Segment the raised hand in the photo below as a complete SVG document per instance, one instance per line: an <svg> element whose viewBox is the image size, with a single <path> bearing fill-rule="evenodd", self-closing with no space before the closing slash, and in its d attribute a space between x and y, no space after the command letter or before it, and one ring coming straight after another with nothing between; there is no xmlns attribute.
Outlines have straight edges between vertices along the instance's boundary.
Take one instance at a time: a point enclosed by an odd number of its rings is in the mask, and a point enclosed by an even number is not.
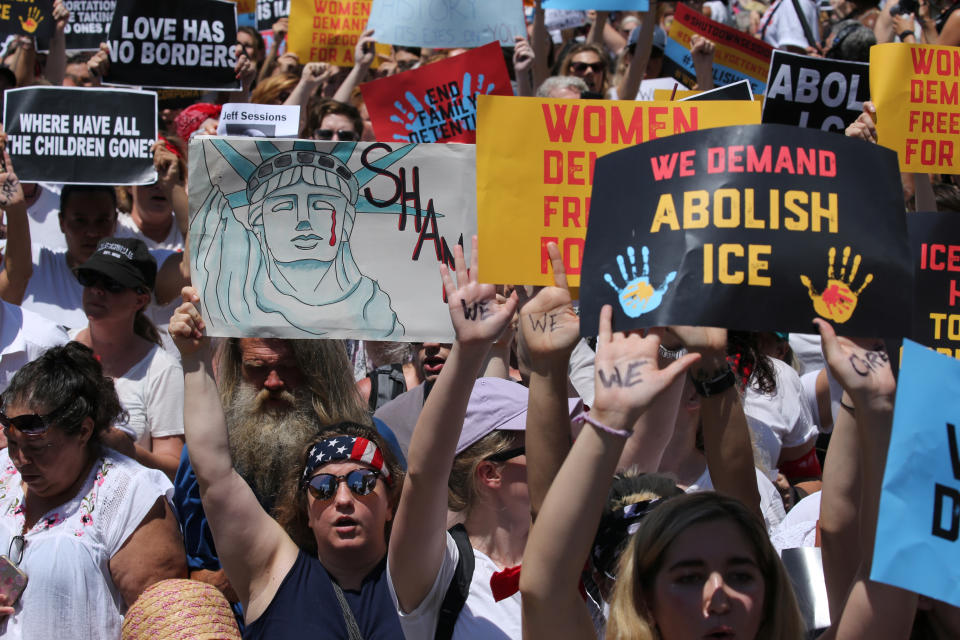
<svg viewBox="0 0 960 640"><path fill-rule="evenodd" d="M65 6L62 0L56 0L53 5L52 10L52 16L55 22L55 31L58 33L63 33L70 17L70 12Z"/></svg>
<svg viewBox="0 0 960 640"><path fill-rule="evenodd" d="M458 244L454 249L456 283L452 278L449 268L444 264L440 264L440 271L448 301L449 310L458 342L462 344L484 344L489 345L496 341L512 318L517 306L517 298L515 293L501 303L496 300L496 289L494 285L477 283L478 261L478 241L475 235L472 242L471 269L467 271L462 247Z"/></svg>
<svg viewBox="0 0 960 640"><path fill-rule="evenodd" d="M0 174L0 208L5 209L19 205L23 205L25 200L21 184L13 170L11 159L7 150L3 149L2 153L3 159L3 170Z"/></svg>
<svg viewBox="0 0 960 640"><path fill-rule="evenodd" d="M162 138L153 145L152 150L154 154L153 163L158 175L158 182L163 190L169 195L175 186L184 185L184 178L181 168L179 157L168 148L169 143Z"/></svg>
<svg viewBox="0 0 960 640"><path fill-rule="evenodd" d="M301 81L308 86L317 87L331 78L337 73L338 69L336 66L327 63L319 62L310 62L305 64L301 73Z"/></svg>
<svg viewBox="0 0 960 640"><path fill-rule="evenodd" d="M234 71L236 78L241 80L241 83L244 90L248 90L256 76L257 72L256 64L247 57L243 46L238 44L233 46L235 46L236 58L236 62L234 66Z"/></svg>
<svg viewBox="0 0 960 640"><path fill-rule="evenodd" d="M531 68L535 60L535 54L528 40L519 36L515 36L515 47L513 57L514 68L516 72L520 72L525 71Z"/></svg>
<svg viewBox="0 0 960 640"><path fill-rule="evenodd" d="M566 277L564 266L559 249L555 243L548 243L547 248L551 262L555 285L541 288L532 298L521 301L519 314L520 338L528 355L531 367L546 366L552 358L567 360L579 340L579 318L574 311Z"/></svg>
<svg viewBox="0 0 960 640"><path fill-rule="evenodd" d="M170 335L182 356L186 357L197 353L209 345L209 339L205 334L205 323L198 309L200 298L195 288L188 286L183 288L182 293L183 304L178 307L171 318L168 329Z"/></svg>
<svg viewBox="0 0 960 640"><path fill-rule="evenodd" d="M98 50L87 62L88 69L95 80L97 85L100 81L100 77L104 76L109 72L110 52L109 43L101 43Z"/></svg>
<svg viewBox="0 0 960 640"><path fill-rule="evenodd" d="M654 334L643 337L638 333L612 332L612 306L604 305L600 315L595 366L595 397L592 411L607 417L614 416L620 424L629 428L649 406L659 394L700 358L699 354L687 354L661 370L658 366L660 338Z"/></svg>
<svg viewBox="0 0 960 640"><path fill-rule="evenodd" d="M863 104L863 110L856 120L847 127L844 134L848 137L859 138L869 142L877 143L877 134L875 125L876 109L872 102L866 100Z"/></svg>
<svg viewBox="0 0 960 640"><path fill-rule="evenodd" d="M854 401L856 406L879 411L892 411L896 385L888 355L882 341L877 339L854 339L837 336L832 326L818 317L814 322L819 329L822 340L823 353L832 374Z"/></svg>
<svg viewBox="0 0 960 640"><path fill-rule="evenodd" d="M375 57L375 39L373 38L374 30L370 29L363 32L357 42L354 53L354 60L355 66L369 67L372 63Z"/></svg>

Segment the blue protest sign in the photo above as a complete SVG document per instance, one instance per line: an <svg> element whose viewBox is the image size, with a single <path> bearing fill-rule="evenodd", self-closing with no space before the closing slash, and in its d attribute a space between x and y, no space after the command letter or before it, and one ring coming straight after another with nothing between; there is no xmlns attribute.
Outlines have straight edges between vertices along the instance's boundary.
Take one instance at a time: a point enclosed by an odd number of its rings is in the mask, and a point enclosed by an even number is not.
<svg viewBox="0 0 960 640"><path fill-rule="evenodd" d="M377 42L388 44L437 48L478 47L495 40L505 47L513 47L515 36L527 37L522 3L517 0L408 0L402 3L391 0L373 0L367 29L375 29Z"/></svg>
<svg viewBox="0 0 960 640"><path fill-rule="evenodd" d="M957 450L960 438L960 407L955 400L960 394L960 361L935 352L909 340L904 340L893 427L882 487L871 579L906 589L960 607L960 455Z"/></svg>
<svg viewBox="0 0 960 640"><path fill-rule="evenodd" d="M590 10L613 11L625 11L629 10L638 11L645 11L649 10L649 0L544 0L543 4L544 8L553 9Z"/></svg>

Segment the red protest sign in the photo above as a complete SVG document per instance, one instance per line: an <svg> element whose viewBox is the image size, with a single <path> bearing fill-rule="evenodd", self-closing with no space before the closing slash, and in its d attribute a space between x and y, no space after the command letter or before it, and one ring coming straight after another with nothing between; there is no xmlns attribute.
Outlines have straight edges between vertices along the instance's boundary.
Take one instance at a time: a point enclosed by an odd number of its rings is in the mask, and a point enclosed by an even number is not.
<svg viewBox="0 0 960 640"><path fill-rule="evenodd" d="M513 92L500 44L493 42L463 54L416 69L361 85L361 90L378 141L404 141L413 143L452 142L475 143L476 132L477 96L487 94L512 96Z"/></svg>

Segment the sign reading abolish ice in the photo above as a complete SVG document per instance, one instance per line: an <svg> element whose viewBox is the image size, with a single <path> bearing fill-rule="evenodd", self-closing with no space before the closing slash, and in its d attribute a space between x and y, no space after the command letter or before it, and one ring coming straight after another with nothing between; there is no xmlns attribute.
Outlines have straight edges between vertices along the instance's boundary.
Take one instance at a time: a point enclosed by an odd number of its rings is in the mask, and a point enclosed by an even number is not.
<svg viewBox="0 0 960 640"><path fill-rule="evenodd" d="M744 79L749 80L754 94L762 94L765 90L770 58L773 48L765 42L735 29L711 20L699 12L691 9L682 3L678 3L673 21L670 26L665 52L664 75L670 75L687 86L695 86L696 75L689 49L693 35L699 34L715 43L713 71L714 85L720 86Z"/></svg>
<svg viewBox="0 0 960 640"><path fill-rule="evenodd" d="M480 244L484 249L478 258L481 282L537 285L553 283L546 245L552 241L559 245L571 286L579 285L595 160L601 155L635 144L686 131L743 123L760 123L760 102L735 101L699 102L648 102L521 98L480 96L477 141L477 184Z"/></svg>
<svg viewBox="0 0 960 640"><path fill-rule="evenodd" d="M416 69L361 85L364 101L368 106L374 130L378 140L399 140L411 142L475 142L477 105L479 95L486 94L513 96L513 91L499 43L494 42L477 49Z"/></svg>
<svg viewBox="0 0 960 640"><path fill-rule="evenodd" d="M8 134L8 147L19 178L27 182L83 183L92 184L149 184L156 180L151 147L156 139L157 106L155 93L116 89L31 87L6 90L3 122Z"/></svg>
<svg viewBox="0 0 960 640"><path fill-rule="evenodd" d="M907 224L916 273L913 332L909 335L912 339L941 353L960 359L960 274L960 218L953 212L918 212L907 215Z"/></svg>
<svg viewBox="0 0 960 640"><path fill-rule="evenodd" d="M863 63L824 59L775 50L772 57L763 109L763 122L795 125L806 128L818 128L825 131L843 131L861 114L863 102L869 99L869 64Z"/></svg>
<svg viewBox="0 0 960 640"><path fill-rule="evenodd" d="M873 580L903 588L960 607L960 444L960 413L956 399L960 393L960 363L905 339L895 401L896 407L881 494L871 576Z"/></svg>
<svg viewBox="0 0 960 640"><path fill-rule="evenodd" d="M877 109L877 131L879 143L897 151L902 171L915 172L960 174L960 62L960 51L957 47L889 43L870 47L870 83L873 100Z"/></svg>
<svg viewBox="0 0 960 640"><path fill-rule="evenodd" d="M522 3L516 0L406 0L399 2L392 0L374 0L367 28L376 30L376 41L395 45L443 48L466 47L478 47L496 39L503 46L512 47L516 36L527 37Z"/></svg>
<svg viewBox="0 0 960 640"><path fill-rule="evenodd" d="M164 88L198 88L214 90L231 90L241 88L233 69L236 62L236 3L220 0L171 0L161 3L146 3L135 0L118 0L109 33L110 59L109 71L104 81L110 84L144 86Z"/></svg>
<svg viewBox="0 0 960 640"><path fill-rule="evenodd" d="M191 142L189 182L191 216L190 239L192 278L199 290L210 335L344 338L449 342L453 337L437 263L453 264L453 246L475 232L475 151L471 145L359 143L342 143L241 138L214 138L202 136Z"/></svg>
<svg viewBox="0 0 960 640"><path fill-rule="evenodd" d="M597 162L581 282L582 334L595 335L601 305L613 304L617 330L679 324L750 330L808 331L814 314L841 325L844 333L859 336L900 337L910 330L913 273L907 241L899 177L894 154L882 147L812 129L799 142L795 126L755 125L712 129L654 141L601 157Z"/></svg>

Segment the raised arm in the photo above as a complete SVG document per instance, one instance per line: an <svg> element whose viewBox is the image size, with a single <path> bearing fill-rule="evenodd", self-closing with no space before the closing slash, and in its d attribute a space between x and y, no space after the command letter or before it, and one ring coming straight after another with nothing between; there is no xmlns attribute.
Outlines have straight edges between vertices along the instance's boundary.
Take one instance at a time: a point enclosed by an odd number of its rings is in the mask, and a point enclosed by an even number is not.
<svg viewBox="0 0 960 640"><path fill-rule="evenodd" d="M279 53L279 49L286 36L288 29L289 21L287 17L281 17L272 26L272 34L273 36L269 50L261 67L257 78L259 82L272 75L277 63Z"/></svg>
<svg viewBox="0 0 960 640"><path fill-rule="evenodd" d="M656 23L654 11L650 10L643 14L641 28L628 71L624 76L618 88L618 98L624 100L634 100L637 95L642 81L646 73L646 69L650 59Z"/></svg>
<svg viewBox="0 0 960 640"><path fill-rule="evenodd" d="M32 272L32 251L27 209L21 185L13 170L9 154L4 147L2 152L6 170L0 174L0 207L5 211L7 220L7 241L3 261L3 268L0 272L0 298L12 304L21 304Z"/></svg>
<svg viewBox="0 0 960 640"><path fill-rule="evenodd" d="M699 35L694 35L691 40L690 52L696 74L697 85L697 89L703 91L709 90L714 88L714 83L712 74L715 46L713 42Z"/></svg>
<svg viewBox="0 0 960 640"><path fill-rule="evenodd" d="M447 510L447 483L473 386L490 344L502 333L516 309L516 297L512 296L503 303L496 302L494 285L482 285L477 282L478 247L474 236L470 272L466 268L462 247L455 246L456 285L446 265L440 267L456 339L444 366L421 412L412 436L407 457L408 469L391 534L388 561L393 584L401 609L408 612L419 606L435 582L443 561Z"/></svg>
<svg viewBox="0 0 960 640"><path fill-rule="evenodd" d="M227 95L226 102L240 103L249 101L252 85L257 76L257 71L256 64L246 56L245 51L242 45L236 44L234 47L236 55L236 60L234 68L235 77L241 81L241 86L238 90L231 92Z"/></svg>
<svg viewBox="0 0 960 640"><path fill-rule="evenodd" d="M55 22L53 34L50 40L44 74L47 80L54 86L61 86L65 77L66 61L65 29L70 17L70 13L64 5L63 0L56 0L53 5L52 16Z"/></svg>
<svg viewBox="0 0 960 640"><path fill-rule="evenodd" d="M370 67L376 55L375 47L376 43L373 37L374 30L367 30L359 38L354 51L354 66L333 95L333 100L344 103L350 104L353 91L367 76Z"/></svg>
<svg viewBox="0 0 960 640"><path fill-rule="evenodd" d="M517 85L517 96L523 96L530 97L534 96L533 71L536 61L533 49L528 41L524 38L517 36L515 39L515 45L513 57L513 62Z"/></svg>
<svg viewBox="0 0 960 640"><path fill-rule="evenodd" d="M178 308L169 325L170 334L181 353L185 379L184 408L184 425L190 460L197 478L202 502L221 563L244 608L248 622L260 616L273 597L280 582L296 559L298 549L279 524L263 510L249 486L233 468L229 447L226 423L212 371L210 341L204 334L205 323L197 308L199 297L195 289L187 287L183 293L184 303Z"/></svg>
<svg viewBox="0 0 960 640"><path fill-rule="evenodd" d="M579 318L574 311L567 283L564 265L557 245L551 242L547 246L554 277L554 286L544 287L532 298L521 304L518 335L531 367L526 428L527 478L532 514L536 517L553 480L560 468L571 444L568 402L568 366L571 354L579 340Z"/></svg>
<svg viewBox="0 0 960 640"><path fill-rule="evenodd" d="M545 12L541 5L541 0L534 0L534 18L530 38L530 43L535 56L533 68L533 92L550 76L549 61L549 55L551 43L550 35L545 26Z"/></svg>
<svg viewBox="0 0 960 640"><path fill-rule="evenodd" d="M303 132L309 117L310 100L316 93L318 88L337 73L337 67L328 63L316 62L309 62L303 66L300 80L284 103L286 105L298 105L300 109L300 118L299 129L305 137L313 132Z"/></svg>
<svg viewBox="0 0 960 640"><path fill-rule="evenodd" d="M662 369L657 366L659 340L654 334L642 339L638 334L613 333L611 328L612 308L608 305L601 311L596 362L596 397L590 416L553 482L528 539L520 580L525 638L595 639L594 627L578 588L580 575L587 558L623 445L631 427L656 397L699 358L690 354ZM620 431L618 436L604 429Z"/></svg>

